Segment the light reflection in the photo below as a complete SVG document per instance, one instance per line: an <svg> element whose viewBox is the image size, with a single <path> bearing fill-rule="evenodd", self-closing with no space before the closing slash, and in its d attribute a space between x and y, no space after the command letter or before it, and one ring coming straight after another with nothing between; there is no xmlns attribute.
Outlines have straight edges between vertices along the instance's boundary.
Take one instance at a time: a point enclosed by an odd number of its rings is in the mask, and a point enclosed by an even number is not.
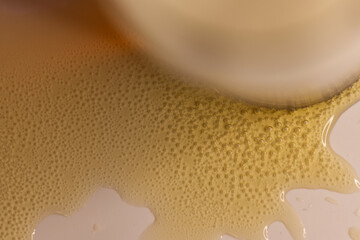
<svg viewBox="0 0 360 240"><path fill-rule="evenodd" d="M327 122L324 127L322 133L322 140L321 138L323 146L326 147L327 145L327 138L329 131L331 125L334 118L334 114Z"/></svg>
<svg viewBox="0 0 360 240"><path fill-rule="evenodd" d="M265 240L269 240L268 233L268 226L265 226L263 230L263 235Z"/></svg>
<svg viewBox="0 0 360 240"><path fill-rule="evenodd" d="M280 194L280 200L283 202L285 202L285 193L283 190Z"/></svg>
<svg viewBox="0 0 360 240"><path fill-rule="evenodd" d="M35 237L36 229L34 229L31 235L31 240L35 240Z"/></svg>
<svg viewBox="0 0 360 240"><path fill-rule="evenodd" d="M354 179L356 187L359 189L360 189L360 181L358 179Z"/></svg>
<svg viewBox="0 0 360 240"><path fill-rule="evenodd" d="M306 230L307 229L303 228L303 239L306 239Z"/></svg>

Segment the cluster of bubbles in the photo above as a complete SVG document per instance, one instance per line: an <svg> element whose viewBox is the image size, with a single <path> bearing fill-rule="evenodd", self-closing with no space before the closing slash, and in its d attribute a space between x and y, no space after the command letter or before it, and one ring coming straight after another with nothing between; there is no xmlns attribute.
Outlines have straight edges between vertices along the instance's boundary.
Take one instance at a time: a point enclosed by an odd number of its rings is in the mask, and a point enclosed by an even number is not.
<svg viewBox="0 0 360 240"><path fill-rule="evenodd" d="M132 49L131 45L111 34L104 35L79 35L73 45L54 50L33 62L25 58L26 64L3 66L0 77L0 235L5 240L28 239L37 222L48 213L69 214L100 186L115 188L128 203L149 207L156 217L156 221L143 235L143 239L217 239L223 233L255 239L261 239L263 227L275 220L284 221L294 237L303 235L294 213L282 195L292 188L324 188L340 192L354 192L354 172L348 164L322 144L323 127L333 115L338 114L359 97L360 83L356 84L331 100L305 108L293 110L279 110L256 107L223 97L197 86L192 86L161 70L145 57Z"/></svg>

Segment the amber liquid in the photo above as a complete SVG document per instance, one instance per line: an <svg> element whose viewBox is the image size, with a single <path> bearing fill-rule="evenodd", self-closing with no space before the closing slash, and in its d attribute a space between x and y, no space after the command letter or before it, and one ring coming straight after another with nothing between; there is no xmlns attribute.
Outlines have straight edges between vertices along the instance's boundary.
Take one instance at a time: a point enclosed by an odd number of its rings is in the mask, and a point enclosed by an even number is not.
<svg viewBox="0 0 360 240"><path fill-rule="evenodd" d="M283 222L295 239L302 239L302 226L298 217L284 198L287 191L296 188L322 188L344 193L357 192L355 171L329 148L327 134L339 115L360 97L360 82L328 101L298 110L279 110L256 107L225 98L197 86L191 86L174 75L166 73L137 51L126 41L117 35L96 12L82 16L70 11L65 19L59 14L40 11L36 14L0 14L0 28L10 34L0 38L0 135L0 236L4 239L28 239L36 225L44 216L53 213L69 214L76 209L100 186L114 188L129 203L149 207L157 219L141 238L148 240L218 239L221 234L261 240L264 227L277 220Z"/></svg>

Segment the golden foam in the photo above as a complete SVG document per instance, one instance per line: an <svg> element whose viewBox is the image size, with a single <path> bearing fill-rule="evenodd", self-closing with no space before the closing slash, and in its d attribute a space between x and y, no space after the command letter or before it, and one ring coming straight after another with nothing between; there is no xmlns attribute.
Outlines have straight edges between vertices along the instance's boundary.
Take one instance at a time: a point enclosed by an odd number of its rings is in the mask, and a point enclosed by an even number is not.
<svg viewBox="0 0 360 240"><path fill-rule="evenodd" d="M143 238L149 240L218 239L221 234L262 240L263 230L273 221L282 221L296 239L301 239L303 231L301 223L285 198L285 192L295 188L322 188L344 193L356 191L355 180L356 176L352 168L329 148L327 135L340 113L357 100L360 94L360 82L328 101L298 110L280 110L260 108L237 102L188 84L161 70L142 55L133 51L108 28L94 26L90 32L81 26L62 22L56 17L40 14L36 17L16 16L18 21L10 21L12 17L0 14L0 27L9 28L13 31L8 38L0 38L0 46L6 54L1 55L0 79L0 235L4 239L28 239L40 218L52 213L68 214L78 208L82 202L100 186L115 188L128 203L149 207L156 217L155 223L144 233ZM24 42L21 46L14 44L11 37Z"/></svg>

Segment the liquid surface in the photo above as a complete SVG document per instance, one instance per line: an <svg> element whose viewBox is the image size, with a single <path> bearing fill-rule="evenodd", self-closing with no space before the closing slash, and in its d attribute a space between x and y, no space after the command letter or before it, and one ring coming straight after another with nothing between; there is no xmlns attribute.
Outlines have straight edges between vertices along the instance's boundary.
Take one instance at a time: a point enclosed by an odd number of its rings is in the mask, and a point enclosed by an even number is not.
<svg viewBox="0 0 360 240"><path fill-rule="evenodd" d="M360 229L356 227L351 227L349 230L349 235L352 240L360 240Z"/></svg>
<svg viewBox="0 0 360 240"><path fill-rule="evenodd" d="M29 239L36 224L41 218L51 213L69 214L100 186L115 188L128 203L149 207L157 220L143 235L145 240L186 239L216 239L223 234L252 239L263 239L263 228L275 220L283 221L295 239L302 239L303 228L297 216L285 200L285 192L295 188L323 188L344 193L356 192L356 175L351 167L329 148L327 135L340 113L357 100L360 94L360 83L355 84L340 95L326 102L297 110L276 110L249 106L184 83L171 74L165 73L121 39L103 22L91 21L85 16L68 17L66 23L58 14L32 14L0 14L0 31L11 30L7 36L0 38L1 61L0 72L0 208L0 234L3 239Z"/></svg>

